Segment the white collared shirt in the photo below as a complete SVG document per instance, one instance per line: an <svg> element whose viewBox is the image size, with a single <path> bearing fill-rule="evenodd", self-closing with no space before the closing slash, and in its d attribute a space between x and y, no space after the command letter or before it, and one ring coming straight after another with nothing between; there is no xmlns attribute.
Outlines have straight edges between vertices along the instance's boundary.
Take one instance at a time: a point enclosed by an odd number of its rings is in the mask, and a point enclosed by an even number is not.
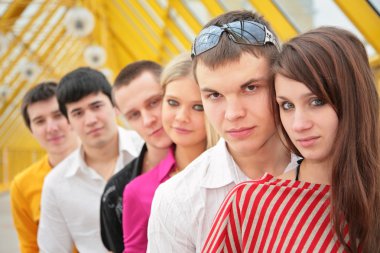
<svg viewBox="0 0 380 253"><path fill-rule="evenodd" d="M97 172L86 165L83 158L83 152L82 148L78 148L63 161L55 167L52 171L45 179L42 193L41 204L41 214L38 235L38 245L41 252L58 252L62 253L67 252L72 252L73 244L82 253L108 252L102 243L100 235L100 199L104 188L107 182ZM118 128L119 148L119 156L115 168L114 173L116 173L139 154L143 143L137 133Z"/></svg>
<svg viewBox="0 0 380 253"><path fill-rule="evenodd" d="M151 253L188 253L200 252L218 209L229 191L237 184L249 179L238 167L227 149L225 141L222 138L214 147L206 151L181 172L169 180L159 186L155 193L152 205L148 228L148 252ZM284 171L293 170L296 166L297 157L292 155L291 162Z"/></svg>

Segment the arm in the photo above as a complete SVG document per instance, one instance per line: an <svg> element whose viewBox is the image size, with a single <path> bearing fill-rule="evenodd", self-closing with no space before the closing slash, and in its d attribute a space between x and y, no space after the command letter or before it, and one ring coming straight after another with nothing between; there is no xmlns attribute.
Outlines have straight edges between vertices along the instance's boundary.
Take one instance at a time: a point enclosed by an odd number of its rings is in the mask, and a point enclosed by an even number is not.
<svg viewBox="0 0 380 253"><path fill-rule="evenodd" d="M101 198L100 213L100 222L101 238L104 245L108 250L115 252L122 252L124 248L123 245L122 229L121 218L121 214L118 214L116 210L118 208L119 202L121 206L121 199L116 192L115 185L111 183L111 179L105 188L105 189Z"/></svg>
<svg viewBox="0 0 380 253"><path fill-rule="evenodd" d="M212 227L208 235L204 245L201 252L207 253L222 252L219 250L223 249L222 253L223 252L243 252L242 247L242 236L241 211L239 205L240 196L238 199L236 190L237 188L236 186L227 196L223 202L214 219Z"/></svg>
<svg viewBox="0 0 380 253"><path fill-rule="evenodd" d="M133 185L127 185L124 191L123 198L123 213L122 217L124 246L124 252L141 252L146 251L147 241L147 227L148 223L149 215L144 208L140 196L138 192L134 191Z"/></svg>
<svg viewBox="0 0 380 253"><path fill-rule="evenodd" d="M59 185L51 185L48 177L45 181L42 193L41 204L41 214L39 227L38 232L38 245L40 249L40 252L65 252L69 253L72 252L73 246L73 242L68 228L65 222L65 219L59 207L59 201L54 193L54 189L59 188Z"/></svg>
<svg viewBox="0 0 380 253"><path fill-rule="evenodd" d="M32 211L28 206L28 202L23 195L22 192L17 184L17 180L12 184L10 193L11 197L11 210L16 230L18 235L20 247L20 251L23 253L34 252L38 252L37 237L38 224L33 220Z"/></svg>
<svg viewBox="0 0 380 253"><path fill-rule="evenodd" d="M163 252L161 253L192 253L197 252L192 234L194 228L192 228L190 222L193 222L188 218L186 217L186 213L181 211L179 204L167 195L168 192L163 191L164 189L161 184L156 191L153 199L150 218L149 217L148 232L148 252L153 253Z"/></svg>

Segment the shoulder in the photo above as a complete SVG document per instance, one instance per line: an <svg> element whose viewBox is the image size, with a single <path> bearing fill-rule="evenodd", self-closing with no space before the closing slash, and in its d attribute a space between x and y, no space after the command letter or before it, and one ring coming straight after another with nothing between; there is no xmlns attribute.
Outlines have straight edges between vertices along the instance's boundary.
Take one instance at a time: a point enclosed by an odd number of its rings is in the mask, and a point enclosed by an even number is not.
<svg viewBox="0 0 380 253"><path fill-rule="evenodd" d="M132 171L136 166L138 162L138 158L135 158L123 168L110 178L106 185L106 188L116 185L120 185L124 186L126 184L132 179L131 176L133 171Z"/></svg>
<svg viewBox="0 0 380 253"><path fill-rule="evenodd" d="M28 167L18 174L16 176L13 181L11 185L11 189L18 186L19 187L23 188L32 183L34 184L39 183L35 181L42 181L45 177L51 170L51 168L48 161L48 158L49 157L45 156L38 161L32 164Z"/></svg>
<svg viewBox="0 0 380 253"><path fill-rule="evenodd" d="M66 175L68 172L78 168L79 165L80 153L79 149L77 149L57 165L52 170L46 177L44 183L44 188L46 184L47 185L50 185L56 189L55 185L59 184L65 181L66 179Z"/></svg>
<svg viewBox="0 0 380 253"><path fill-rule="evenodd" d="M165 182L160 185L156 191L155 195L162 195L165 200L169 202L173 199L177 199L183 201L195 193L199 192L201 187L201 183L207 172L210 162L210 158L213 152L212 149L207 150L192 162L182 171Z"/></svg>

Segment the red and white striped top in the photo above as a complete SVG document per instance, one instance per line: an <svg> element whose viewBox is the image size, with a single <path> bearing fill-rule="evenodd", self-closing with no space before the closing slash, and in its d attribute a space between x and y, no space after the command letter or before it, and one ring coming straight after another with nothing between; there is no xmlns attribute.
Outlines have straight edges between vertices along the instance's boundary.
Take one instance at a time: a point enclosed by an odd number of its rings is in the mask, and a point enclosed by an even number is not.
<svg viewBox="0 0 380 253"><path fill-rule="evenodd" d="M210 232L201 252L323 252L344 252L344 248L338 240L334 232L330 218L330 186L296 181L275 179L272 175L267 174L258 180L245 182L238 185L228 194L217 214ZM345 232L345 238L348 242L348 230L346 225Z"/></svg>

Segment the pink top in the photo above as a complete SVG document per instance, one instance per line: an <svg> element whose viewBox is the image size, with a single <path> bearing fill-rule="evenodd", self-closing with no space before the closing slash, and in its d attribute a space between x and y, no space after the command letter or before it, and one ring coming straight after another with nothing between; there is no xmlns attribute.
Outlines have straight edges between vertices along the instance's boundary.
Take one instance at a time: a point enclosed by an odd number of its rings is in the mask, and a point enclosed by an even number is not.
<svg viewBox="0 0 380 253"><path fill-rule="evenodd" d="M239 184L228 194L217 214L210 232L203 248L202 252L212 253L221 252L345 252L344 248L335 235L330 218L330 186L297 181L276 179L267 173L263 178ZM345 230L346 240L348 235L347 224Z"/></svg>
<svg viewBox="0 0 380 253"><path fill-rule="evenodd" d="M148 172L137 177L126 186L123 193L123 202L122 223L123 227L124 251L129 253L146 252L147 248L147 231L149 216L150 216L151 206L154 194L159 185L170 178L169 174L175 165L174 150L173 146L169 151L167 155L158 165Z"/></svg>

